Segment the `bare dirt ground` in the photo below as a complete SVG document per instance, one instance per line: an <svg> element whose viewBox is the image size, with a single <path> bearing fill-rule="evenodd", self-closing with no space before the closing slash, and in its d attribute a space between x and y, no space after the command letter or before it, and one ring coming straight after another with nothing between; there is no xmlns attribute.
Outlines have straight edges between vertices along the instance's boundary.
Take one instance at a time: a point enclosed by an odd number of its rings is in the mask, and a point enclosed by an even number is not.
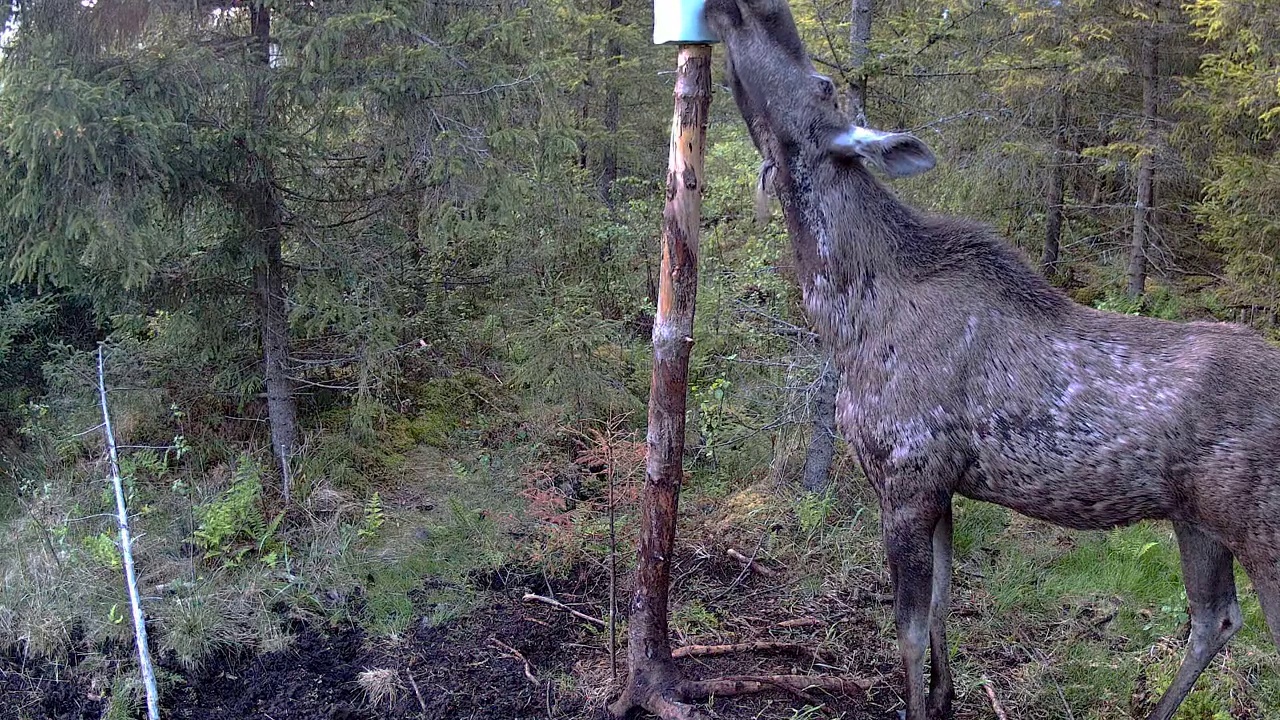
<svg viewBox="0 0 1280 720"><path fill-rule="evenodd" d="M358 628L298 628L289 649L257 656L223 657L192 674L164 662L168 680L161 714L175 720L360 720L378 718L410 718L432 720L503 720L557 718L598 718L613 693L606 634L558 609L521 600L521 588L500 588L487 592L488 603L466 616L440 626L415 625L403 638L371 638ZM107 708L98 683L69 667L29 666L14 655L0 660L0 718L101 719ZM715 701L711 709L721 718L800 718L805 707L823 706L820 717L842 717L846 720L886 720L897 702L892 662L886 657L877 668L859 668L861 675L877 676L877 683L865 697L838 697L812 692L801 698L780 692ZM686 673L701 678L751 674L833 672L831 667L815 666L812 658L744 654L680 661ZM376 702L358 680L361 672L387 669L387 696ZM604 606L604 600L573 586L556 588L559 599L587 608ZM798 638L815 631L812 627L780 631L771 638ZM874 626L866 624L868 644L881 645Z"/></svg>
<svg viewBox="0 0 1280 720"><path fill-rule="evenodd" d="M539 679L537 685L525 677L523 663L492 641L497 640L520 652L542 676L561 672L574 658L561 647L577 633L569 623L531 623L520 606L505 597L462 620L440 627L417 627L398 641L371 640L356 628L330 634L304 629L290 649L208 669L168 696L169 717L179 720L241 720L252 716L285 720L309 718L352 720L367 718L545 718L548 702L559 717L577 714L581 701ZM358 681L359 673L370 670L392 670L387 699L375 703Z"/></svg>
<svg viewBox="0 0 1280 720"><path fill-rule="evenodd" d="M67 672L53 674L48 666L41 663L30 663L15 654L0 655L0 718L18 720L45 718L60 720L96 720L102 716L105 703L102 698L92 696L85 682Z"/></svg>

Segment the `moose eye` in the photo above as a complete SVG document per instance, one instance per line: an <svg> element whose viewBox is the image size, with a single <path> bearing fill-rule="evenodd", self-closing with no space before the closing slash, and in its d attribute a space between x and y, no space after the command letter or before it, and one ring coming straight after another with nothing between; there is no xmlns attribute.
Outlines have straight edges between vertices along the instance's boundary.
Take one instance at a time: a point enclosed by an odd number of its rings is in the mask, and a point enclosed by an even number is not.
<svg viewBox="0 0 1280 720"><path fill-rule="evenodd" d="M835 98L835 86L832 80L826 76L814 73L813 77L817 84L817 91L821 100L829 100Z"/></svg>

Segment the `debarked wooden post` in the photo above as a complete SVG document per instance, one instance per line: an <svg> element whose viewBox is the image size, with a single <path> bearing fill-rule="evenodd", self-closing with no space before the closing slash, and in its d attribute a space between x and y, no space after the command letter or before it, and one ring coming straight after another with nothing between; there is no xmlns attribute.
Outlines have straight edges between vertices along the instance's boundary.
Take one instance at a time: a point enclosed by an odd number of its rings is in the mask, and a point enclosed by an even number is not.
<svg viewBox="0 0 1280 720"><path fill-rule="evenodd" d="M641 520L634 594L628 620L628 685L609 711L618 718L640 706L661 717L678 717L684 709L677 687L682 679L672 660L669 639L668 598L683 461L689 359L692 346L698 271L697 261L705 147L711 91L710 72L712 34L702 18L704 1L655 0L654 43L679 45L661 244L661 264L653 338L654 356L648 415L646 477L641 496Z"/></svg>

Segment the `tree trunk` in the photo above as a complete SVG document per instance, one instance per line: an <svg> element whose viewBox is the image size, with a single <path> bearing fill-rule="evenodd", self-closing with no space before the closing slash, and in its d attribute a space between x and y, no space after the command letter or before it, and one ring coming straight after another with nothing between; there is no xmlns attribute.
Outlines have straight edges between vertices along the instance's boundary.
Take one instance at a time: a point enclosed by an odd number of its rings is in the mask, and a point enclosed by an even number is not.
<svg viewBox="0 0 1280 720"><path fill-rule="evenodd" d="M1150 240L1154 194L1155 154L1158 146L1159 134L1157 123L1157 95L1159 87L1158 64L1158 42L1153 27L1143 41L1140 59L1143 91L1142 110L1142 121L1144 133L1144 146L1137 178L1137 195L1134 208L1132 240L1128 271L1127 294L1132 297L1140 297L1144 292L1147 266L1146 255Z"/></svg>
<svg viewBox="0 0 1280 720"><path fill-rule="evenodd" d="M709 45L680 45L675 88L675 106L670 149L657 310L653 330L654 358L648 421L646 475L641 498L641 515L634 597L628 621L628 686L609 711L619 718L639 706L663 717L676 717L689 709L677 696L681 677L671 657L668 622L668 597L679 495L683 471L688 366L692 342L697 281L698 237L706 129L711 94Z"/></svg>
<svg viewBox="0 0 1280 720"><path fill-rule="evenodd" d="M1067 98L1065 92L1060 95L1055 113L1053 133L1053 152L1046 201L1046 214L1045 237L1041 261L1042 270L1045 276L1052 278L1057 274L1063 225L1063 207L1065 191L1065 178L1068 155L1067 116Z"/></svg>
<svg viewBox="0 0 1280 720"><path fill-rule="evenodd" d="M839 379L834 360L829 352L824 350L824 360L813 405L813 424L811 441L806 456L802 479L804 489L816 493L825 491L830 484L830 470L834 459L836 434L835 411L835 399L838 388Z"/></svg>
<svg viewBox="0 0 1280 720"><path fill-rule="evenodd" d="M264 373L272 447L281 476L281 491L286 505L291 501L292 489L291 459L297 444L297 414L292 382L288 374L289 338L288 316L284 280L285 271L282 255L282 227L283 213L271 162L256 151L250 153L250 171L246 194L248 205L247 212L256 256L253 270L255 299L261 327ZM264 136L269 123L270 47L270 8L262 1L250 6L252 41L251 61L255 66L250 112L254 133L259 139Z"/></svg>
<svg viewBox="0 0 1280 720"><path fill-rule="evenodd" d="M851 26L850 31L851 53L851 67L850 86L848 96L848 111L850 116L857 125L863 126L867 125L867 76L865 67L869 52L873 14L873 0L851 0Z"/></svg>
<svg viewBox="0 0 1280 720"><path fill-rule="evenodd" d="M592 94L595 81L594 73L589 69L580 87L580 122L579 127L585 132L591 117ZM584 52L579 60L580 66L590 69L594 60L595 32L588 32ZM588 138L584 136L578 143L579 151L579 167L584 170L588 168L590 160L590 146Z"/></svg>
<svg viewBox="0 0 1280 720"><path fill-rule="evenodd" d="M608 89L606 93L603 120L606 136L602 152L600 173L598 179L598 192L602 201L611 206L611 191L618 174L617 163L617 136L620 120L620 96L618 90L618 79L615 75L622 51L619 29L615 28L606 45L607 58L606 63L607 72L605 84ZM608 8L611 19L615 26L620 24L619 15L622 0L609 0Z"/></svg>

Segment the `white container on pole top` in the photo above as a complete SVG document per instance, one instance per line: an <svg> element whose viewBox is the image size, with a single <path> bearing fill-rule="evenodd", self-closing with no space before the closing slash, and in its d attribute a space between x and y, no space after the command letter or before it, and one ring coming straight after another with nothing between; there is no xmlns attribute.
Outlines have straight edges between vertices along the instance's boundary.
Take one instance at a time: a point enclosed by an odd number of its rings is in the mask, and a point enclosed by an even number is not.
<svg viewBox="0 0 1280 720"><path fill-rule="evenodd" d="M654 30L653 43L658 44L711 44L720 41L706 24L703 14L706 0L654 0Z"/></svg>

